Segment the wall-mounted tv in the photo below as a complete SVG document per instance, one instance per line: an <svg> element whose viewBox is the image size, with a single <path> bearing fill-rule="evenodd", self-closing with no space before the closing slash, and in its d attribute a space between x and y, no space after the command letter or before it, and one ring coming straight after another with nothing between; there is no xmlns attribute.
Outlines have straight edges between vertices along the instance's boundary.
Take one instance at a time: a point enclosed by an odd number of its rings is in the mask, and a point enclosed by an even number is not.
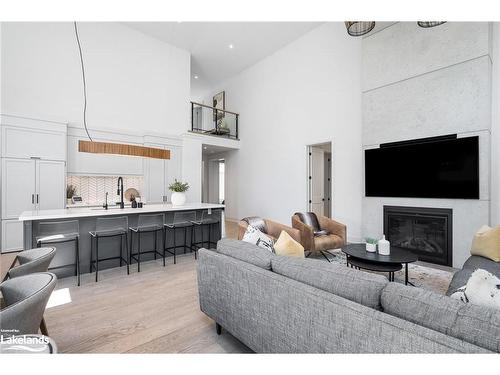
<svg viewBox="0 0 500 375"><path fill-rule="evenodd" d="M477 136L462 138L447 136L383 144L378 148L365 150L365 193L367 197L406 197L431 198L479 199L479 140Z"/></svg>

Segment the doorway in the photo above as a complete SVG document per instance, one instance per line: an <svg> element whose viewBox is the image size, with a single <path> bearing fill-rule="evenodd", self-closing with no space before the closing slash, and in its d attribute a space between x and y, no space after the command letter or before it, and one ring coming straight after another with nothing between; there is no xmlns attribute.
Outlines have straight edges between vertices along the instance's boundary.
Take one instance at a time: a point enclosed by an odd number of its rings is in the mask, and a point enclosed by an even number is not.
<svg viewBox="0 0 500 375"><path fill-rule="evenodd" d="M308 187L307 204L308 210L322 216L332 217L332 161L331 142L309 145L307 148L307 177Z"/></svg>
<svg viewBox="0 0 500 375"><path fill-rule="evenodd" d="M202 203L226 204L225 196L226 174L225 161L229 149L208 145L203 145L202 158Z"/></svg>

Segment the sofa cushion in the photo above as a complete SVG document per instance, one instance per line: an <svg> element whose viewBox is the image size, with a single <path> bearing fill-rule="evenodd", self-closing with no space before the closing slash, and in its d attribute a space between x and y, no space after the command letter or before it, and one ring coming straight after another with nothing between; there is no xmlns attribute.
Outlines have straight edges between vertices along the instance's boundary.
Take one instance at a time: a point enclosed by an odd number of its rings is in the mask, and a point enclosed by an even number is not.
<svg viewBox="0 0 500 375"><path fill-rule="evenodd" d="M493 228L486 225L480 228L474 237L471 248L471 255L476 255L484 257L496 262L500 262L500 225Z"/></svg>
<svg viewBox="0 0 500 375"><path fill-rule="evenodd" d="M271 268L271 259L276 256L268 250L251 243L227 238L220 239L217 244L217 252L252 264L259 267L270 270Z"/></svg>
<svg viewBox="0 0 500 375"><path fill-rule="evenodd" d="M304 259L293 257L277 257L272 258L271 263L273 272L331 293L372 308L380 309L380 296L382 290L388 282L384 276L369 273L352 269L342 265L313 259Z"/></svg>
<svg viewBox="0 0 500 375"><path fill-rule="evenodd" d="M467 304L461 301L423 289L394 283L388 283L382 292L381 300L383 311L389 314L443 333L496 352L500 352L500 311L490 308Z"/></svg>
<svg viewBox="0 0 500 375"><path fill-rule="evenodd" d="M276 255L288 256L292 256L304 258L304 247L299 243L292 238L287 232L283 230L274 245L274 250Z"/></svg>

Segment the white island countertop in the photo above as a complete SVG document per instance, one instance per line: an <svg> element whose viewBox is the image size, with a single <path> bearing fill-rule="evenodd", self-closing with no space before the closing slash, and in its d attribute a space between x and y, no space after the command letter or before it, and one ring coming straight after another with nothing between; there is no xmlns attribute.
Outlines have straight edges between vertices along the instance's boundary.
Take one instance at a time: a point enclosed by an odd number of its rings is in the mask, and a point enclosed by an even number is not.
<svg viewBox="0 0 500 375"><path fill-rule="evenodd" d="M168 212L192 210L223 209L225 206L221 204L199 203L189 203L182 206L174 206L171 204L144 204L144 208L137 208L125 207L123 210L115 206L112 206L107 210L101 207L94 207L82 208L84 207L48 210L25 211L19 216L19 221L57 220L61 220L74 218L93 217L97 217L117 215L129 215L145 213Z"/></svg>

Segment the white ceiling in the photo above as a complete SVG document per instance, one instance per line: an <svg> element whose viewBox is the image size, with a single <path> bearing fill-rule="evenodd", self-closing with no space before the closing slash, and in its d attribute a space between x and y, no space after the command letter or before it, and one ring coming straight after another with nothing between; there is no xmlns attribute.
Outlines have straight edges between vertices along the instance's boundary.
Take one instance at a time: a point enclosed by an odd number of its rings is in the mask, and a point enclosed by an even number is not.
<svg viewBox="0 0 500 375"><path fill-rule="evenodd" d="M217 84L233 76L283 47L321 24L317 22L125 22L128 26L180 48L188 50L191 54L191 92L194 99L208 93ZM229 49L231 43L235 48ZM199 79L193 79L196 74Z"/></svg>

